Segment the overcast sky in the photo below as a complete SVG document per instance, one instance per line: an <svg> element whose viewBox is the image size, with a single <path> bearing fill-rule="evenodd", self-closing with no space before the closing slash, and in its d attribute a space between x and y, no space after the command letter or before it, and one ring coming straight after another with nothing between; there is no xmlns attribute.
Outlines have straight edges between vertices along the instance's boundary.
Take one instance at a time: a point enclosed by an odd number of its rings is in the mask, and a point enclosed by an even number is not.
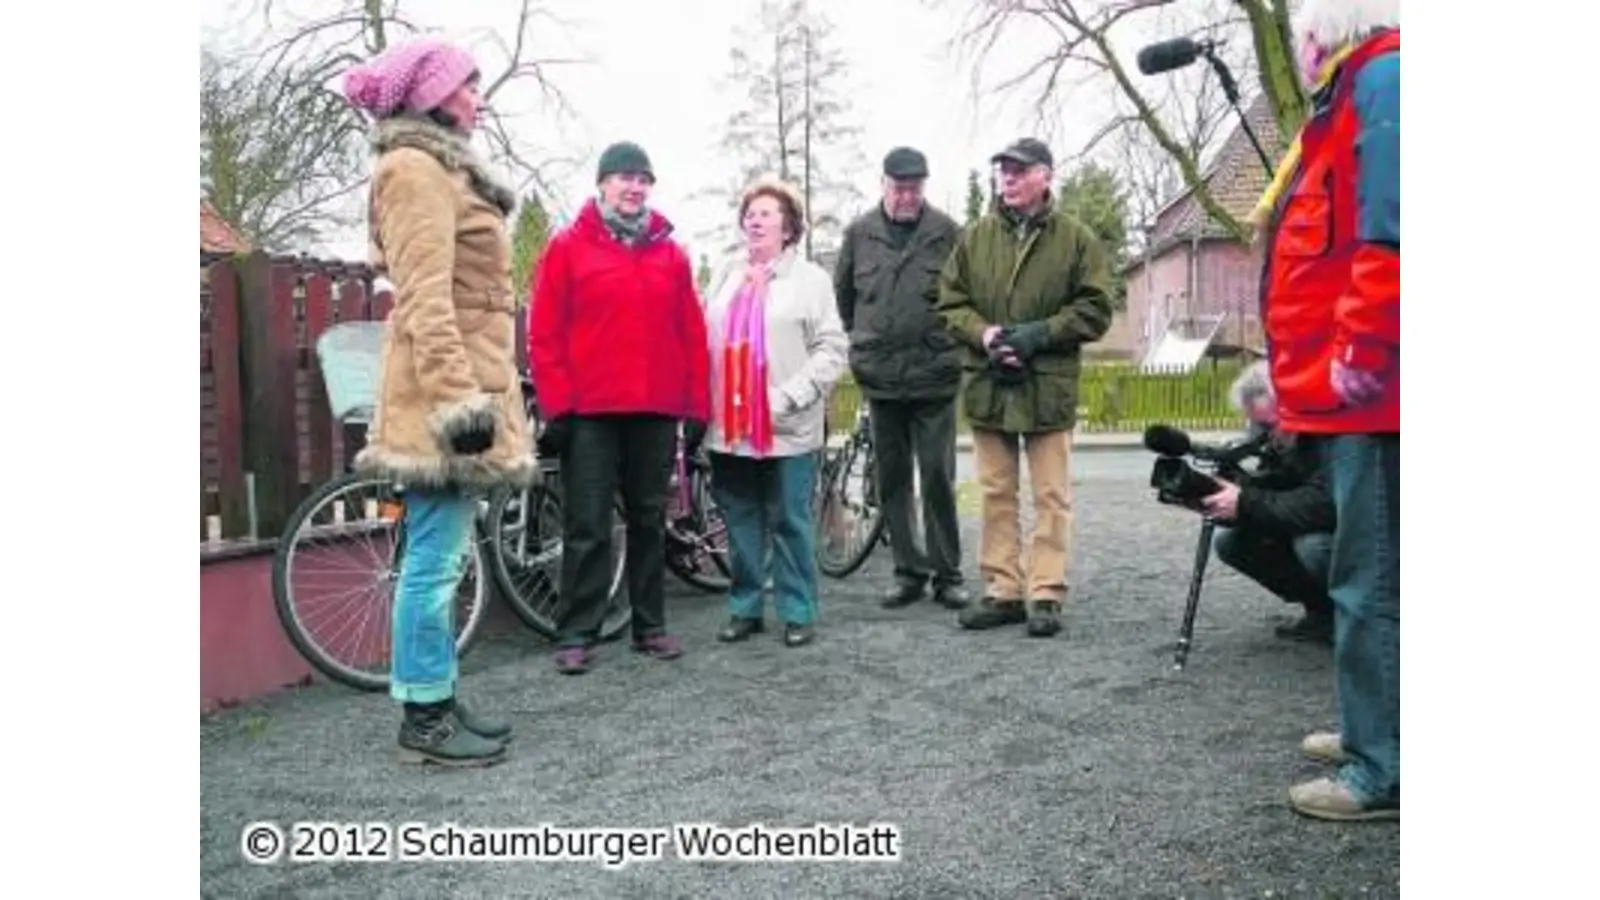
<svg viewBox="0 0 1600 900"><path fill-rule="evenodd" d="M693 239L729 213L713 203L689 199L697 190L726 179L732 167L712 152L730 108L722 88L735 26L754 16L758 0L545 0L572 23L571 29L536 28L531 34L542 56L570 56L582 50L593 62L559 69L555 74L581 119L562 128L537 111L531 89L497 95L496 106L520 113L514 122L519 138L532 149L581 157L581 166L560 184L566 203L574 209L591 193L597 153L611 140L637 140L650 154L659 179L652 203L677 223L679 236L697 252ZM835 24L838 41L852 68L849 78L856 117L865 130L860 149L869 164L854 178L869 199L877 192L878 165L888 148L903 143L921 148L930 158L929 198L959 218L968 168L986 170L987 157L1016 136L1035 131L1027 97L1015 96L1004 106L991 95L977 102L971 61L953 52L948 42L962 25L957 13L930 9L920 0L812 0ZM483 33L494 28L511 40L518 5L516 0L402 0L403 13L425 27L436 27L474 47L491 77L500 63ZM247 0L202 0L202 42L233 41L260 35L265 25ZM1076 150L1109 114L1103 89L1073 93L1062 128L1048 136L1060 159ZM1047 34L1015 39L985 75L991 84L1035 57ZM360 258L366 250L358 235L329 247L333 253ZM277 6L299 16L318 9L316 0ZM1147 28L1125 33L1123 41L1135 46Z"/></svg>

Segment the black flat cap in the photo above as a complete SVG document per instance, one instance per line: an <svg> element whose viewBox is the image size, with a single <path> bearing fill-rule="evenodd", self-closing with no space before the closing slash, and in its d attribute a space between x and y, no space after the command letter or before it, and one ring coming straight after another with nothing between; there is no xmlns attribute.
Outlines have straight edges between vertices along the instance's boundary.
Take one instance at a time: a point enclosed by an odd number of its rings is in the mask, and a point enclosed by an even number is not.
<svg viewBox="0 0 1600 900"><path fill-rule="evenodd" d="M991 164L996 164L1008 160L1027 166L1040 164L1053 167L1053 155L1048 146L1035 138L1021 138L990 158Z"/></svg>
<svg viewBox="0 0 1600 900"><path fill-rule="evenodd" d="M921 152L909 147L897 147L887 154L883 163L883 171L886 176L895 179L920 179L928 177L928 168L926 158Z"/></svg>

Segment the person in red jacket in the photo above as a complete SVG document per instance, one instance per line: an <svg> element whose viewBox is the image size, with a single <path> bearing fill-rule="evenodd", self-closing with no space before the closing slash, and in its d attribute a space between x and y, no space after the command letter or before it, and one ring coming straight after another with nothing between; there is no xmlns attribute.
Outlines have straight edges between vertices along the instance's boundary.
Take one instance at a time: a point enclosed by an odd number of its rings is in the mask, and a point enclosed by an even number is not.
<svg viewBox="0 0 1600 900"><path fill-rule="evenodd" d="M1339 765L1336 775L1296 786L1290 792L1290 805L1307 816L1337 820L1399 818L1400 172L1400 44L1398 0L1307 0L1300 12L1302 74L1312 92L1312 110L1274 186L1282 193L1269 197L1262 307L1272 377L1283 431L1299 434L1315 447L1337 510L1328 588L1335 607L1335 655L1340 731L1310 735L1302 747L1307 754Z"/></svg>
<svg viewBox="0 0 1600 900"><path fill-rule="evenodd" d="M662 660L681 655L679 640L665 632L664 609L665 505L681 421L692 450L703 436L711 405L706 330L688 256L670 237L672 223L645 205L655 180L650 160L639 145L623 142L605 149L598 166L598 194L571 225L553 237L538 265L531 301L529 360L541 417L546 424L539 441L541 454L558 456L562 470L563 554L559 589L562 600L557 668L567 674L584 673L610 598L613 500L620 486L626 524L626 578L632 606L633 649Z"/></svg>

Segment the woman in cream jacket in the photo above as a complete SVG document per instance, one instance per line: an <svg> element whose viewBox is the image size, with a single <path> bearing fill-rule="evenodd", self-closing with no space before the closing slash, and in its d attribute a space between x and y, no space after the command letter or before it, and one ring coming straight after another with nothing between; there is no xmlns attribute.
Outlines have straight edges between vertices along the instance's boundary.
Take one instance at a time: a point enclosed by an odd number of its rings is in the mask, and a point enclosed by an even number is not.
<svg viewBox="0 0 1600 900"><path fill-rule="evenodd" d="M731 620L717 638L730 643L763 631L764 586L771 578L786 645L796 648L812 641L818 605L811 499L819 454L825 439L824 416L829 396L847 364L848 339L839 317L829 272L796 252L804 227L803 203L792 187L775 180L761 180L744 192L739 211L744 249L724 266L706 299L706 321L711 355L712 421L705 441L712 465L712 488L728 529L732 579L729 598Z"/></svg>

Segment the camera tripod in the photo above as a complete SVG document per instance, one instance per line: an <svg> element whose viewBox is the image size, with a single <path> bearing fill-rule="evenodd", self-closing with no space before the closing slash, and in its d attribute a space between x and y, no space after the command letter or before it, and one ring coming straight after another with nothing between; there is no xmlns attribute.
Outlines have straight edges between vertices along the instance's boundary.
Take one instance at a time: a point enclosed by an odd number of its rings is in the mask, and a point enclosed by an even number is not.
<svg viewBox="0 0 1600 900"><path fill-rule="evenodd" d="M1217 522L1209 516L1204 516L1198 539L1194 564L1189 585L1184 613L1175 652L1174 669L1180 671L1184 669L1192 643L1195 624L1205 573L1211 553Z"/></svg>
<svg viewBox="0 0 1600 900"><path fill-rule="evenodd" d="M1196 617L1205 574L1212 548L1217 522L1203 511L1201 500L1221 488L1221 482L1241 484L1248 480L1249 474L1244 466L1246 460L1259 457L1270 442L1270 431L1261 429L1241 440L1222 445L1197 443L1181 430L1164 425L1156 425L1146 430L1144 444L1159 455L1152 469L1151 486L1156 488L1158 502L1202 513L1202 522L1174 662L1175 670L1184 669L1192 644ZM1192 459L1198 467L1190 466L1184 458Z"/></svg>

